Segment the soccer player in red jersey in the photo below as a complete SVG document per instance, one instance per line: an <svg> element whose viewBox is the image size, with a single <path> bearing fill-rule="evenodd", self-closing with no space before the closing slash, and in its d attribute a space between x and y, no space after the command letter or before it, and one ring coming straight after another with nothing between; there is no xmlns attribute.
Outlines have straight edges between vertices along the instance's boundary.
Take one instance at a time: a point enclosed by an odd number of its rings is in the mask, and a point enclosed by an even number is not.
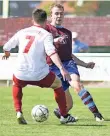
<svg viewBox="0 0 110 136"><path fill-rule="evenodd" d="M62 24L64 17L64 7L60 4L53 4L51 7L51 23L49 24L47 24L46 30L52 33L52 34L54 38L54 46L55 46L59 56L66 70L70 73L71 79L71 81L64 81L60 72L57 66L54 64L53 63L50 57L47 57L47 63L49 64L50 68L51 72L52 71L61 79L63 87L65 91L67 106L68 111L72 108L73 104L73 101L71 95L69 91L69 86L71 86L77 94L78 94L82 101L89 109L93 114L97 122L98 121L102 121L104 120L95 103L91 95L88 91L89 90L85 89L80 80L80 75L78 71L77 65L84 66L82 67L94 69L95 63L93 62L86 63L80 60L75 56L72 53L72 32L62 26ZM55 109L54 112L57 117L60 117L60 114L59 109Z"/></svg>
<svg viewBox="0 0 110 136"><path fill-rule="evenodd" d="M51 88L54 90L55 99L58 104L59 109L61 114L60 121L63 124L73 123L77 120L73 117L67 112L65 94L63 90L61 82L55 75L55 74L49 71L49 67L47 63L46 62L46 55L47 53L55 64L56 64L60 71L62 76L63 76L64 80L70 80L70 76L63 66L63 65L60 60L55 48L53 44L53 38L52 34L48 32L44 29L47 21L47 15L45 11L41 9L35 9L33 12L32 16L34 25L28 28L23 29L17 32L3 47L5 54L2 59L7 59L10 55L10 51L11 49L17 47L15 46L19 46L19 51L14 72L13 79L13 88L12 92L14 105L18 122L20 124L27 124L27 123L23 116L22 111L22 99L23 95L22 88L28 85L28 84L42 87Z"/></svg>

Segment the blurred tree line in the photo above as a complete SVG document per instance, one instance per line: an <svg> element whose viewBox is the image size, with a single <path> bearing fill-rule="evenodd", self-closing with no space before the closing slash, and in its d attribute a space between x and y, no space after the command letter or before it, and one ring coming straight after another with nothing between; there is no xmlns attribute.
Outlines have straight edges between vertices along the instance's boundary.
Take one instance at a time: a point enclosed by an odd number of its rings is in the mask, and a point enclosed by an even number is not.
<svg viewBox="0 0 110 136"><path fill-rule="evenodd" d="M63 1L55 0L54 2L59 3L63 4L65 8L65 11L66 15L74 15L74 14L78 16L102 16L110 15L110 1L83 1L83 2L82 6L78 6L77 3L77 1ZM41 2L41 3L39 7L45 9L47 12L49 16L50 14L50 8L49 8L50 6L53 2L54 1L45 1Z"/></svg>
<svg viewBox="0 0 110 136"><path fill-rule="evenodd" d="M62 3L60 4L64 5L65 10L65 14L68 15L87 16L103 16L110 15L110 1L92 1L88 0L88 1L83 0L83 4L78 6L78 0L68 1L57 0L47 1L40 0L38 1L30 0L20 1L22 0L17 1L13 0L9 0L9 16L26 17L31 17L32 11L35 7L42 8L46 10L49 16L50 14L50 8L51 4L56 2L57 3ZM2 16L2 7L3 1L0 1L0 16Z"/></svg>

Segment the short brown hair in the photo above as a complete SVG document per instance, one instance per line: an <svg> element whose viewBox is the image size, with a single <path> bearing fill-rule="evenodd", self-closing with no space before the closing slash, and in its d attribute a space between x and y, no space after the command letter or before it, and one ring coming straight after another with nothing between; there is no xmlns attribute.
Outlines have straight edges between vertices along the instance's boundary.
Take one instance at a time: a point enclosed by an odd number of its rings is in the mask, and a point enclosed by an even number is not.
<svg viewBox="0 0 110 136"><path fill-rule="evenodd" d="M47 14L45 10L44 12L44 10L35 8L32 13L32 18L33 18L35 22L39 23L43 23L47 18Z"/></svg>
<svg viewBox="0 0 110 136"><path fill-rule="evenodd" d="M51 11L54 7L55 7L63 9L64 12L64 6L60 4L56 3L53 3L50 8Z"/></svg>

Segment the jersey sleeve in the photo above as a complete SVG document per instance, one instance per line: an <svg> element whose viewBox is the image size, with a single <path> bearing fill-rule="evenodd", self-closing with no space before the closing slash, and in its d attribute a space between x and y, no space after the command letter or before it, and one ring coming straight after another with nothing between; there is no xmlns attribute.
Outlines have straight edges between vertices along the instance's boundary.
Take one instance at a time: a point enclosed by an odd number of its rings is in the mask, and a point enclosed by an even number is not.
<svg viewBox="0 0 110 136"><path fill-rule="evenodd" d="M18 38L20 34L18 33L20 32L17 33L6 43L5 44L3 47L3 50L6 51L10 51L11 49L16 47L17 45L18 47L19 41L18 39L20 38Z"/></svg>
<svg viewBox="0 0 110 136"><path fill-rule="evenodd" d="M55 53L56 53L56 50L54 45L53 44L53 37L50 33L48 36L47 35L44 41L44 47L47 55L50 56Z"/></svg>

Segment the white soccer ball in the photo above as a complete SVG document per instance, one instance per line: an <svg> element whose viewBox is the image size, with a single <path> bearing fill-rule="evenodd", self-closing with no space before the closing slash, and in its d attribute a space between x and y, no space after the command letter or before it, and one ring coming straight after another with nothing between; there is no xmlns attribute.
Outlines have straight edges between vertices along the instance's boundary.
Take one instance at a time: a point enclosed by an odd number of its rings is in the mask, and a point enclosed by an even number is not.
<svg viewBox="0 0 110 136"><path fill-rule="evenodd" d="M35 120L37 122L43 122L47 120L49 116L49 112L48 108L44 105L37 105L35 106L34 106L31 112L31 113L33 120Z"/></svg>

